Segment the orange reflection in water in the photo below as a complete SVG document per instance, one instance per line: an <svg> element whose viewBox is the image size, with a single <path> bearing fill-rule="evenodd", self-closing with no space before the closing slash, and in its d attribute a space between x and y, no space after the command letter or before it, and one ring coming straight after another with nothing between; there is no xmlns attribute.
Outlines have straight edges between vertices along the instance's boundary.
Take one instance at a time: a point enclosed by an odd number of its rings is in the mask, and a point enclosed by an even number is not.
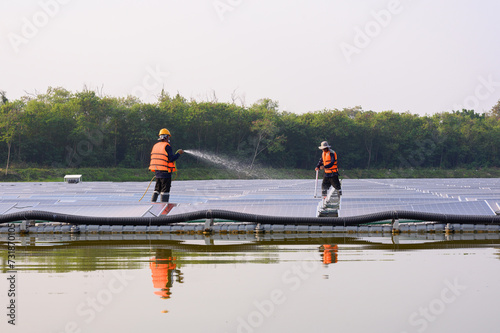
<svg viewBox="0 0 500 333"><path fill-rule="evenodd" d="M150 267L152 274L153 287L157 289L154 293L159 296L163 299L167 299L171 297L171 290L173 283L174 277L177 277L177 282L182 283L182 273L177 268L176 262L176 257L172 257L172 251L167 249L168 250L157 250L156 256L151 259L150 263Z"/></svg>
<svg viewBox="0 0 500 333"><path fill-rule="evenodd" d="M338 259L338 245L322 244L324 245L321 245L319 250L322 251L322 261L324 265L333 264L331 263L336 263Z"/></svg>

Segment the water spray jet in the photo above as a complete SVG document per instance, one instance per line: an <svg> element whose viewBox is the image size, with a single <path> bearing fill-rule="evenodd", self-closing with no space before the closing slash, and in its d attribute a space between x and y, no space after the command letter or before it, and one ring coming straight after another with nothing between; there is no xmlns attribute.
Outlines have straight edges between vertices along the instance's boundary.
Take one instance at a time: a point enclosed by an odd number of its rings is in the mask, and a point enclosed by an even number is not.
<svg viewBox="0 0 500 333"><path fill-rule="evenodd" d="M224 168L236 171L238 173L242 173L249 177L258 178L262 178L262 173L257 173L255 169L253 170L246 165L241 162L237 161L211 153L201 151L197 150L188 149L183 151L189 154L196 158L201 159L207 162L224 167ZM269 178L268 176L263 178Z"/></svg>

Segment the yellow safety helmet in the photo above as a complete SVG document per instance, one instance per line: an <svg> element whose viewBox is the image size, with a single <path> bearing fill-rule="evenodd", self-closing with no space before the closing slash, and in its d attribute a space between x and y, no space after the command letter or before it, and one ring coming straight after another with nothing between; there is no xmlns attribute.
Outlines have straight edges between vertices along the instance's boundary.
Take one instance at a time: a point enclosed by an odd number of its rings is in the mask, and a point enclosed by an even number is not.
<svg viewBox="0 0 500 333"><path fill-rule="evenodd" d="M165 128L161 129L159 132L159 136L163 135L167 135L171 136L170 131Z"/></svg>

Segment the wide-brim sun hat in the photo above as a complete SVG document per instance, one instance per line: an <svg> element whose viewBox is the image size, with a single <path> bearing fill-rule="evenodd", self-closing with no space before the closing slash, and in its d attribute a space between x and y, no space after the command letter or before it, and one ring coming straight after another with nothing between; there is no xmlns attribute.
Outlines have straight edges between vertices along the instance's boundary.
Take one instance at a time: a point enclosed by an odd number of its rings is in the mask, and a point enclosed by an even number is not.
<svg viewBox="0 0 500 333"><path fill-rule="evenodd" d="M322 143L321 141L321 145L318 148L322 150L323 149L327 148L331 148L331 147L328 143L327 141L323 141Z"/></svg>

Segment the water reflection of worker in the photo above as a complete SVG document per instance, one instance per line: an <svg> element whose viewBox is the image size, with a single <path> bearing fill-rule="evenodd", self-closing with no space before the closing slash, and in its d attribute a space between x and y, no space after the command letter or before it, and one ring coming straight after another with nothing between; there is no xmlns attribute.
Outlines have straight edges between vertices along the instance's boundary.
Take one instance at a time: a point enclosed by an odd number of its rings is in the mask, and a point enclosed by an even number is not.
<svg viewBox="0 0 500 333"><path fill-rule="evenodd" d="M322 261L324 265L327 265L332 263L336 263L338 259L338 245L335 245L325 244L320 246L319 250L322 251Z"/></svg>
<svg viewBox="0 0 500 333"><path fill-rule="evenodd" d="M151 259L150 263L150 267L152 274L153 285L155 289L159 289L153 293L164 299L168 299L172 293L170 290L173 284L174 274L175 273L177 277L177 282L182 283L182 276L180 270L178 270L175 262L176 258L172 256L172 250L168 249L160 249L156 251L156 256Z"/></svg>

